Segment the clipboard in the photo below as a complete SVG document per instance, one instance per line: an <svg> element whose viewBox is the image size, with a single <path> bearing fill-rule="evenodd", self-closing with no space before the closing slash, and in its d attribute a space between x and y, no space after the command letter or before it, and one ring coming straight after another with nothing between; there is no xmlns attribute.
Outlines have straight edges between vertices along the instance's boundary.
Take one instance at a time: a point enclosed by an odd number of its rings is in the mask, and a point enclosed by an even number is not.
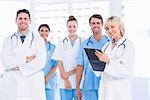
<svg viewBox="0 0 150 100"><path fill-rule="evenodd" d="M95 54L95 50L97 50L101 52L102 52L102 51L98 49L88 48L84 48L85 51L91 65L93 70L95 71L99 71L103 72L105 68L106 63L102 61L101 62Z"/></svg>

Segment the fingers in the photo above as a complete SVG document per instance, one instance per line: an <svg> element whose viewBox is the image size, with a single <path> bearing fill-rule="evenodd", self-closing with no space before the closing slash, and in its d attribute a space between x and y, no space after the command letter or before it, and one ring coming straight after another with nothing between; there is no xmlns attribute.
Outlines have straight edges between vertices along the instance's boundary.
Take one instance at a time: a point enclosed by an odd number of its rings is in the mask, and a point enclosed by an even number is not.
<svg viewBox="0 0 150 100"><path fill-rule="evenodd" d="M63 81L65 81L65 85L66 89L70 90L71 88L72 90L72 87L70 82L67 78L66 80Z"/></svg>
<svg viewBox="0 0 150 100"><path fill-rule="evenodd" d="M35 58L35 55L29 56L32 60L33 59Z"/></svg>
<svg viewBox="0 0 150 100"><path fill-rule="evenodd" d="M96 53L100 55L104 54L100 52L101 51L95 50L95 54Z"/></svg>
<svg viewBox="0 0 150 100"><path fill-rule="evenodd" d="M98 58L102 58L101 57L103 54L100 52L96 50L95 53L95 54Z"/></svg>
<svg viewBox="0 0 150 100"><path fill-rule="evenodd" d="M95 50L95 54L101 62L102 58L103 60L103 56L104 54L97 50Z"/></svg>
<svg viewBox="0 0 150 100"><path fill-rule="evenodd" d="M76 89L77 100L82 100L82 94L80 89Z"/></svg>
<svg viewBox="0 0 150 100"><path fill-rule="evenodd" d="M27 63L30 62L35 59L36 56L34 55L30 56L28 56L26 57L26 61Z"/></svg>

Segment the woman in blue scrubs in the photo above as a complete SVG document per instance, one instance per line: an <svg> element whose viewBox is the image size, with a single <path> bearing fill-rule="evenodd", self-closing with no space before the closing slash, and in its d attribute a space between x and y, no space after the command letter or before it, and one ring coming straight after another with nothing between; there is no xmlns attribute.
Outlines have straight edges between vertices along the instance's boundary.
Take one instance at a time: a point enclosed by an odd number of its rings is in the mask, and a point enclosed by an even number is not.
<svg viewBox="0 0 150 100"><path fill-rule="evenodd" d="M55 49L55 45L49 42L48 39L49 34L50 30L49 26L46 24L41 24L38 29L38 31L40 35L44 40L46 45L44 46L46 46L47 56L46 64L43 70L44 71L45 79L45 83L46 87L45 85L46 96L46 100L55 100L55 96L56 84L57 79L56 74L56 68L57 62L55 60L51 59L52 56Z"/></svg>

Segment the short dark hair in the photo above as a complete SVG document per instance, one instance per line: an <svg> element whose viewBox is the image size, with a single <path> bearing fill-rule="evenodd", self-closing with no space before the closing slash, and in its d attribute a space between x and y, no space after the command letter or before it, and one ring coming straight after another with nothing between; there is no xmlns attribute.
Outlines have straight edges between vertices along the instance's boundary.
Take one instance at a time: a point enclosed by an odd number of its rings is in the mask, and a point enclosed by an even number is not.
<svg viewBox="0 0 150 100"><path fill-rule="evenodd" d="M17 18L20 13L24 13L28 14L29 18L30 19L31 19L30 16L30 12L26 9L21 9L17 11L16 18L17 20Z"/></svg>
<svg viewBox="0 0 150 100"><path fill-rule="evenodd" d="M38 29L39 32L41 28L41 27L45 27L48 28L49 32L50 30L49 25L47 24L41 24Z"/></svg>
<svg viewBox="0 0 150 100"><path fill-rule="evenodd" d="M101 21L103 25L103 19L101 15L99 14L96 14L92 15L89 19L89 24L91 24L91 19L93 18L97 18L101 20Z"/></svg>

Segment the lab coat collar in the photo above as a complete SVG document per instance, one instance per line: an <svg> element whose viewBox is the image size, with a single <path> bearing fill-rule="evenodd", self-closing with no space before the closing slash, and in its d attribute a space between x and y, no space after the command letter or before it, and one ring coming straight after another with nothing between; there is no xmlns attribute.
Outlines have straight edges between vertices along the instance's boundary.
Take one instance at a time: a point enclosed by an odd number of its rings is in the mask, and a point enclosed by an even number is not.
<svg viewBox="0 0 150 100"><path fill-rule="evenodd" d="M117 41L117 43L116 47L121 44L123 43L126 38L124 37L121 38L121 39Z"/></svg>
<svg viewBox="0 0 150 100"><path fill-rule="evenodd" d="M71 48L76 48L79 42L81 41L79 36L77 34L77 37L75 41L74 46L72 47L70 40L70 39L67 35L66 39L69 47Z"/></svg>
<svg viewBox="0 0 150 100"><path fill-rule="evenodd" d="M70 41L70 40L69 36L65 37ZM76 39L80 38L79 37L78 34Z"/></svg>
<svg viewBox="0 0 150 100"><path fill-rule="evenodd" d="M24 43L23 44L21 43L23 45L30 45L31 42L34 34L32 34L34 33L29 30L25 40L24 39ZM19 38L20 42L22 41L20 40Z"/></svg>

